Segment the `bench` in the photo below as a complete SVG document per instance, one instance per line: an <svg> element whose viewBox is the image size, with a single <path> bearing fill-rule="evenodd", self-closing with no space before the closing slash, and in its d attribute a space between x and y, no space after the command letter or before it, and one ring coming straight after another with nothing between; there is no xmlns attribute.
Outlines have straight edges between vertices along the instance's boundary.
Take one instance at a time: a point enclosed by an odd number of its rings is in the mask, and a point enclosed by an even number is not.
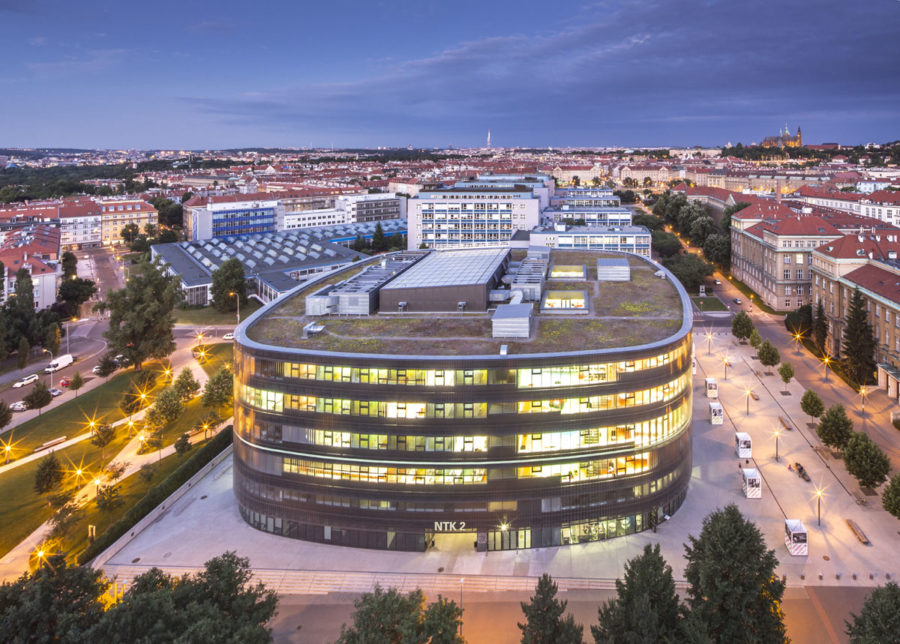
<svg viewBox="0 0 900 644"><path fill-rule="evenodd" d="M783 417L782 416L778 416L779 421L783 428L788 431L792 431L793 429L792 425Z"/></svg>
<svg viewBox="0 0 900 644"><path fill-rule="evenodd" d="M863 545L871 545L871 543L865 534L860 528L856 522L850 519L847 519L846 522L857 538Z"/></svg>
<svg viewBox="0 0 900 644"><path fill-rule="evenodd" d="M46 442L40 446L34 449L35 453L49 448L59 444L67 440L67 436L63 436L56 439Z"/></svg>

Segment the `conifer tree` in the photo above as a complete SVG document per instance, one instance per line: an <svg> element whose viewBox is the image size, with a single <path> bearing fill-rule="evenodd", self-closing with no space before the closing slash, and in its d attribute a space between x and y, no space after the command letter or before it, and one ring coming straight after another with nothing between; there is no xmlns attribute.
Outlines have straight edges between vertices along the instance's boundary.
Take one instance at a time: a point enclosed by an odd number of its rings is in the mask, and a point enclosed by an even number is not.
<svg viewBox="0 0 900 644"><path fill-rule="evenodd" d="M857 383L861 385L869 383L875 370L875 361L874 356L876 344L872 327L869 322L865 301L857 287L854 292L850 302L843 337L843 345L844 365L849 375Z"/></svg>

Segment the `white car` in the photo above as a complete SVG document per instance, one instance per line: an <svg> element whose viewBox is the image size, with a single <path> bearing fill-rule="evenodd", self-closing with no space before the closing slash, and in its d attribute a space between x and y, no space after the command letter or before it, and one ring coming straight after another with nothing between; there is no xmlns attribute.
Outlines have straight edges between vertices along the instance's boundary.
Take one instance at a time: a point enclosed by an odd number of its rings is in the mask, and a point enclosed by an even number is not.
<svg viewBox="0 0 900 644"><path fill-rule="evenodd" d="M10 405L10 410L17 412L25 412L28 408L24 401L18 401Z"/></svg>
<svg viewBox="0 0 900 644"><path fill-rule="evenodd" d="M49 390L49 392L53 398L61 395L65 392L59 389L54 387Z"/></svg>
<svg viewBox="0 0 900 644"><path fill-rule="evenodd" d="M228 332L223 335L223 339L226 340L234 340L234 333L232 332Z"/></svg>
<svg viewBox="0 0 900 644"><path fill-rule="evenodd" d="M39 380L39 374L32 374L21 379L13 384L13 388L20 388L35 382Z"/></svg>

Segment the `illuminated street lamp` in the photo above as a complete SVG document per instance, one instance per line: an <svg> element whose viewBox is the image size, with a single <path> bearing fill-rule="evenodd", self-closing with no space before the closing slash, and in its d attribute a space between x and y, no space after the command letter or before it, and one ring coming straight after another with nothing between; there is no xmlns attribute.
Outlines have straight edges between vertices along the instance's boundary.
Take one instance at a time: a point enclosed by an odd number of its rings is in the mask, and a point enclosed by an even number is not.
<svg viewBox="0 0 900 644"><path fill-rule="evenodd" d="M861 398L861 416L865 417L865 405L867 393L867 390L865 386L861 386L859 391Z"/></svg>
<svg viewBox="0 0 900 644"><path fill-rule="evenodd" d="M53 352L46 348L43 348L42 351L48 353L50 356L52 365L54 358ZM53 389L53 373L54 373L51 369L50 374L50 388Z"/></svg>
<svg viewBox="0 0 900 644"><path fill-rule="evenodd" d="M821 525L821 501L823 494L823 490L816 488L817 510L817 520L819 528Z"/></svg>
<svg viewBox="0 0 900 644"><path fill-rule="evenodd" d="M67 353L71 353L70 348L70 336L71 324L74 322L78 322L78 317L73 317L67 322L66 329L66 347Z"/></svg>
<svg viewBox="0 0 900 644"><path fill-rule="evenodd" d="M132 437L133 433L134 426L134 422L130 417L129 420L127 424L128 426L128 438Z"/></svg>
<svg viewBox="0 0 900 644"><path fill-rule="evenodd" d="M793 338L795 342L795 351L800 354L799 346L800 342L802 339L802 333L798 332L794 334Z"/></svg>
<svg viewBox="0 0 900 644"><path fill-rule="evenodd" d="M3 447L4 447L5 457L5 463L3 464L8 464L9 462L12 447L8 444L4 444Z"/></svg>
<svg viewBox="0 0 900 644"><path fill-rule="evenodd" d="M750 388L745 389L746 403L746 415L749 416L749 405L750 399L752 395L752 392Z"/></svg>
<svg viewBox="0 0 900 644"><path fill-rule="evenodd" d="M711 355L711 345L712 335L711 331L706 333L706 337L708 344L708 348L707 355Z"/></svg>
<svg viewBox="0 0 900 644"><path fill-rule="evenodd" d="M723 356L722 360L724 369L724 376L723 380L727 380L727 376L728 360L727 356Z"/></svg>
<svg viewBox="0 0 900 644"><path fill-rule="evenodd" d="M98 477L93 480L95 487L95 492L96 496L99 496L99 490L101 482L100 478Z"/></svg>
<svg viewBox="0 0 900 644"><path fill-rule="evenodd" d="M88 423L90 431L90 435L93 436L95 429L96 425L96 421L92 419L88 422Z"/></svg>
<svg viewBox="0 0 900 644"><path fill-rule="evenodd" d="M825 366L825 379L824 377L825 382L828 382L828 368L831 361L830 357L826 355L823 359L823 362Z"/></svg>
<svg viewBox="0 0 900 644"><path fill-rule="evenodd" d="M777 463L780 460L779 455L779 444L780 430L776 429L774 433L775 441L775 459Z"/></svg>
<svg viewBox="0 0 900 644"><path fill-rule="evenodd" d="M240 298L238 293L233 291L229 292L229 297L235 297L237 306L237 323L240 324Z"/></svg>

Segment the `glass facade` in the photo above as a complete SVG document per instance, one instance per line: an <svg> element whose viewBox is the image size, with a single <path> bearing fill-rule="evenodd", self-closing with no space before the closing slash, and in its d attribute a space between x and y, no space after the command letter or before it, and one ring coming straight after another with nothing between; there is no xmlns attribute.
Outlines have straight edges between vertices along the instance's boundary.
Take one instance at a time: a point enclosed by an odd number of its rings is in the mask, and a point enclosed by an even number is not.
<svg viewBox="0 0 900 644"><path fill-rule="evenodd" d="M651 347L566 354L541 354L487 358L463 357L361 356L236 343L235 448L235 492L244 518L256 528L285 536L339 545L400 550L426 550L442 532L471 532L473 548L488 550L557 546L609 538L648 529L664 514L673 514L683 501L691 470L691 335L689 330Z"/></svg>

